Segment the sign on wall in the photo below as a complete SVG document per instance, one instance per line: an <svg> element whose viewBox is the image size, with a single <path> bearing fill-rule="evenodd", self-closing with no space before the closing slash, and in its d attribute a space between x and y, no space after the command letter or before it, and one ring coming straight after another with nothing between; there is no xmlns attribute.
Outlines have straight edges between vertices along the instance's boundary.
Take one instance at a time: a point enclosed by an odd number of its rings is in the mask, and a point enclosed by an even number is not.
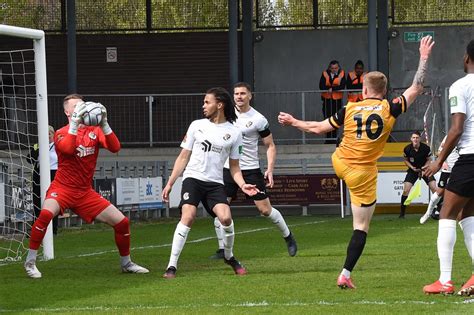
<svg viewBox="0 0 474 315"><path fill-rule="evenodd" d="M396 204L401 202L401 196L403 192L403 183L407 172L386 172L378 174L377 189L377 204L386 203L394 203ZM412 204L427 204L429 201L429 188L423 180L422 181L421 197L417 198L412 201Z"/></svg>
<svg viewBox="0 0 474 315"><path fill-rule="evenodd" d="M114 178L108 178L106 179L95 179L95 190L103 197L115 205L117 203L116 184L116 179Z"/></svg>
<svg viewBox="0 0 474 315"><path fill-rule="evenodd" d="M419 32L404 32L404 42L408 43L411 42L415 42L413 43L420 42L422 38L429 35L433 37L434 39L434 31L423 31Z"/></svg>
<svg viewBox="0 0 474 315"><path fill-rule="evenodd" d="M139 178L139 208L141 209L158 208L162 208L163 205L161 196L162 190L162 177L150 177L146 178Z"/></svg>
<svg viewBox="0 0 474 315"><path fill-rule="evenodd" d="M117 205L122 205L139 204L139 178L116 178L117 200Z"/></svg>
<svg viewBox="0 0 474 315"><path fill-rule="evenodd" d="M279 205L299 205L322 204L340 204L341 200L340 191L340 181L335 174L313 174L309 175L278 175L274 176L274 187L268 191L272 204ZM231 204L240 205L249 205L254 202L246 199L243 193L239 190L236 200Z"/></svg>

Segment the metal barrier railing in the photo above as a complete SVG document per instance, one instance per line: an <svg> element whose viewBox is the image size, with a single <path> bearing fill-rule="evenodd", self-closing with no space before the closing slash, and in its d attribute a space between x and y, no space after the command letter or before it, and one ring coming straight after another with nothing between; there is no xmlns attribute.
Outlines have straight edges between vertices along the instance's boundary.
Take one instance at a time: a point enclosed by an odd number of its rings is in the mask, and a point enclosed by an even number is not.
<svg viewBox="0 0 474 315"><path fill-rule="evenodd" d="M118 136L124 147L140 147L175 146L179 144L189 125L193 120L202 118L202 104L204 93L191 93L189 94L139 94L105 95L85 95L86 99L103 103L109 109L108 113L110 124ZM268 119L274 139L277 144L299 144L322 143L327 140L336 140L323 135L305 134L294 128L281 127L277 122L278 113L283 111L292 113L296 117L306 120L324 120L320 90L306 91L254 92L252 105ZM443 88L439 95L430 89L426 89L425 93L418 97L407 113L399 117L392 133L392 141L408 141L410 131L417 130L422 131L424 127L422 117L432 99L437 97L439 106L444 106ZM49 95L49 110L50 124L57 129L68 123L63 111L62 102L63 95ZM389 94L389 99L401 94L404 89L392 89ZM445 122L444 111L440 111L438 118ZM344 98L341 104L346 104Z"/></svg>

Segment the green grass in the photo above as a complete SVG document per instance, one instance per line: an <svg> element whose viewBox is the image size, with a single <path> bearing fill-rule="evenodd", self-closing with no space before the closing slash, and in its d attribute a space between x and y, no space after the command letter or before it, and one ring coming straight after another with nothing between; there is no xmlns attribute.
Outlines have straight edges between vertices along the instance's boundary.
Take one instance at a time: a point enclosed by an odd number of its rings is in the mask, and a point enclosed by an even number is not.
<svg viewBox="0 0 474 315"><path fill-rule="evenodd" d="M422 226L418 223L418 216L410 216L405 220L395 219L395 215L378 215L373 220L364 253L352 274L357 290L339 290L335 282L344 261L347 243L351 235L352 220L333 217L287 217L298 243L298 255L292 258L287 255L285 243L270 222L263 218L235 218L236 236L235 255L248 269L248 276L235 276L228 265L208 258L216 248L216 239L199 240L215 236L212 222L209 218L196 221L188 237L188 241L181 255L176 279L168 280L161 277L168 261L172 237L177 220L154 223L136 223L132 225L132 257L136 262L149 268L152 273L144 275L120 274L111 228L101 225L95 225L80 229L61 230L55 241L55 260L37 263L43 275L43 279L28 279L20 263L0 267L0 312L31 313L90 313L94 312L135 314L140 313L225 313L229 314L258 313L294 314L299 313L457 313L473 314L474 299L454 296L427 296L422 293L422 286L438 278L438 260L436 250L437 224L433 220ZM460 231L455 251L453 278L457 288L471 275L470 261ZM87 253L99 253L91 256L79 256Z"/></svg>

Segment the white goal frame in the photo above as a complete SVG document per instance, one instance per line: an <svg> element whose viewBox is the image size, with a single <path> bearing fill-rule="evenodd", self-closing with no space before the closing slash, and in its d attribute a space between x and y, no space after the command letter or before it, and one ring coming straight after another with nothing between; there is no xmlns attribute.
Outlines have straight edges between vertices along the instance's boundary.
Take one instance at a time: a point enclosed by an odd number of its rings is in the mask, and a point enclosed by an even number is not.
<svg viewBox="0 0 474 315"><path fill-rule="evenodd" d="M46 192L51 180L50 175L49 149L48 122L48 110L47 87L45 39L45 33L41 30L18 27L0 24L0 35L32 39L33 43L35 63L36 106L37 112L38 134L40 173L41 201L43 203L45 198ZM54 259L54 250L53 241L52 224L50 223L43 241L43 259L46 260Z"/></svg>

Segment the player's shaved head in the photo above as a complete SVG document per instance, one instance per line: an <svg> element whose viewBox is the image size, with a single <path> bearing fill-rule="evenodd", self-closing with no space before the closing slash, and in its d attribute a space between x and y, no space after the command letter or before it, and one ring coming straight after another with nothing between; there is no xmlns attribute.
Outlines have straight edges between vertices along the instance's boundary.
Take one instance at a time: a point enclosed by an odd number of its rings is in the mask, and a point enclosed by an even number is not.
<svg viewBox="0 0 474 315"><path fill-rule="evenodd" d="M64 97L63 101L63 105L66 104L67 101L71 99L74 99L83 100L83 96L79 94L73 93L75 94L70 94Z"/></svg>
<svg viewBox="0 0 474 315"><path fill-rule="evenodd" d="M380 94L385 95L387 86L387 79L385 75L381 72L377 71L372 71L367 74L364 78L363 86L364 85L371 92L375 94Z"/></svg>
<svg viewBox="0 0 474 315"><path fill-rule="evenodd" d="M246 88L249 92L252 92L251 86L248 83L244 82L239 82L234 85L234 89L240 87Z"/></svg>

